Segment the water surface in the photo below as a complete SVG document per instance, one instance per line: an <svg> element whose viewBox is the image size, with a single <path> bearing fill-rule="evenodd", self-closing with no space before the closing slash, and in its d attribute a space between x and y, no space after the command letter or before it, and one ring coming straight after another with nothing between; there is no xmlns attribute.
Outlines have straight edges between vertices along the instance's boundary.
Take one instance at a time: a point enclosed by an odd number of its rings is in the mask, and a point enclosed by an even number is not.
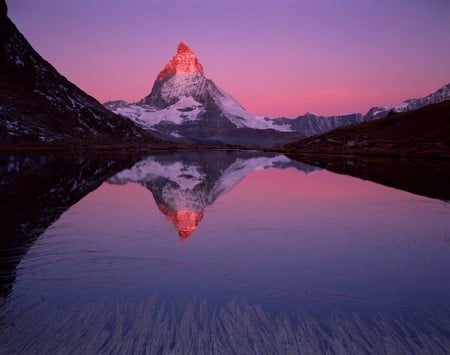
<svg viewBox="0 0 450 355"><path fill-rule="evenodd" d="M2 353L66 353L72 351L95 353L196 352L281 353L302 351L341 352L422 352L445 353L450 347L450 206L447 202L413 194L349 176L340 175L278 155L243 152L187 152L149 156L93 154L75 155L14 155L1 157L2 218L1 269L0 343Z"/></svg>

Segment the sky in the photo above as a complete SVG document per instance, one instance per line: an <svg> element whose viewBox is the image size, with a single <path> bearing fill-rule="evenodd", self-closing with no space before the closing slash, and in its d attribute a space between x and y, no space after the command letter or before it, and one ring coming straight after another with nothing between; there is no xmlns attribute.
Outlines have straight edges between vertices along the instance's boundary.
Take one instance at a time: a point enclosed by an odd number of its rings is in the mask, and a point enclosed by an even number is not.
<svg viewBox="0 0 450 355"><path fill-rule="evenodd" d="M306 112L313 112L326 115L356 112L366 113L371 106L397 104L408 98L425 96L450 82L450 0L194 0L7 0L9 16L37 51L66 77L101 102L122 99L129 102L134 102L148 95L158 73L175 53L178 43L183 40L191 47L204 67L206 76L234 97L251 113L276 117L295 117Z"/></svg>

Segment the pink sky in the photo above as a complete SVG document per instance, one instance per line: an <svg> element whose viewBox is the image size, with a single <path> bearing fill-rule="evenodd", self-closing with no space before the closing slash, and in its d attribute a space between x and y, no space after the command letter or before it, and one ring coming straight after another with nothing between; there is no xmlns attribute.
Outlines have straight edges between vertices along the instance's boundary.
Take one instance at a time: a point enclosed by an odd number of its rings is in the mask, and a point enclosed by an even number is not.
<svg viewBox="0 0 450 355"><path fill-rule="evenodd" d="M309 111L321 114L337 114L351 112L366 112L371 106L396 104L407 98L424 96L450 82L450 2L446 0L341 0L259 0L225 1L189 0L128 0L64 0L8 0L9 15L35 48L65 76L100 101L123 99L132 102L140 99L148 94L158 73L175 53L178 44L182 39L189 44L203 65L207 77L233 96L249 111L256 114L294 117Z"/></svg>

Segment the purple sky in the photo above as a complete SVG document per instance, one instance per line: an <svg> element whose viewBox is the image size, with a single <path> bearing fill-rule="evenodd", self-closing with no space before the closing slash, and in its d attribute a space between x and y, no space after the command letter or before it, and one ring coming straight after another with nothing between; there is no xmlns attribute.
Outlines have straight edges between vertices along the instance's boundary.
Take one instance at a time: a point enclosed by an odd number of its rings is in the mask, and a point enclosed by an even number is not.
<svg viewBox="0 0 450 355"><path fill-rule="evenodd" d="M398 103L409 97L423 96L450 82L450 0L442 0L185 0L7 0L10 17L35 48L64 75L84 90L102 102L115 99L135 101L147 95L159 71L175 53L178 42L185 40L197 55L204 67L206 76L214 80L217 85L232 95L252 113L293 117L308 111L326 114L365 112L372 106Z"/></svg>

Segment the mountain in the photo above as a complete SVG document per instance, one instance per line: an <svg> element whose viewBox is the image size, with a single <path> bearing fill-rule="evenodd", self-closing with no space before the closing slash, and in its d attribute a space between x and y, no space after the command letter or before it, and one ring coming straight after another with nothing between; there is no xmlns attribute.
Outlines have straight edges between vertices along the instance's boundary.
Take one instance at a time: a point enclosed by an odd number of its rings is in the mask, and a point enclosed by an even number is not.
<svg viewBox="0 0 450 355"><path fill-rule="evenodd" d="M2 145L19 144L44 145L65 143L69 142L79 144L121 144L133 142L150 143L158 143L150 135L132 122L114 114L105 108L96 100L85 93L57 72L55 68L42 58L31 46L7 16L7 7L4 0L0 0L0 141Z"/></svg>
<svg viewBox="0 0 450 355"><path fill-rule="evenodd" d="M359 113L341 115L331 116L322 116L308 112L306 114L293 119L285 118L277 118L272 121L275 126L280 125L290 127L291 130L299 132L308 137L314 135L330 131L339 127L350 125L356 123L363 122L363 115Z"/></svg>
<svg viewBox="0 0 450 355"><path fill-rule="evenodd" d="M285 143L303 136L294 132L287 126L281 123L274 125L270 118L260 117L250 114L231 96L216 86L211 79L206 78L203 67L196 56L186 43L181 42L177 48L177 52L158 75L149 95L133 105L122 101L111 101L103 105L116 113L129 118L145 129L164 134L170 137L207 142L225 144L251 145L268 146Z"/></svg>
<svg viewBox="0 0 450 355"><path fill-rule="evenodd" d="M409 99L400 104L393 106L377 106L373 107L364 115L358 113L330 116L323 116L312 113L307 113L298 117L293 119L285 118L278 118L272 119L272 124L275 126L279 125L289 129L303 134L307 137L328 132L338 128L381 118L393 113L405 112L421 108L428 105L450 100L450 83L435 92L423 98Z"/></svg>
<svg viewBox="0 0 450 355"><path fill-rule="evenodd" d="M151 192L159 209L176 229L181 239L185 240L194 232L203 218L205 209L212 204L221 196L230 191L251 172L274 168L284 169L292 167L307 173L317 169L289 159L283 155L246 152L233 152L211 151L207 153L195 152L184 152L175 154L151 156L137 163L131 168L120 172L108 180L113 184L125 184L131 182L139 183Z"/></svg>
<svg viewBox="0 0 450 355"><path fill-rule="evenodd" d="M391 112L387 117L371 121L340 128L327 133L306 138L294 143L288 144L285 148L287 152L298 153L366 155L389 156L443 158L450 158L450 100L426 106L416 110L398 113Z"/></svg>
<svg viewBox="0 0 450 355"><path fill-rule="evenodd" d="M414 110L433 104L439 103L450 99L450 83L449 83L428 96L421 98L415 98L406 100L398 105L392 106L388 106L374 107L369 110L367 114L363 117L363 121L369 121L387 116L391 113L395 113L406 112Z"/></svg>
<svg viewBox="0 0 450 355"><path fill-rule="evenodd" d="M149 95L134 104L129 104L124 101L111 101L104 104L107 108L120 115L127 117L144 128L163 138L178 140L186 139L197 142L269 147L293 140L296 134L307 137L331 131L337 128L382 118L392 113L410 111L430 104L437 103L450 99L450 84L423 98L409 99L396 106L377 106L370 109L366 115L356 113L328 116L318 115L310 112L292 119L283 117L273 118L251 115L233 98L215 85L213 81L206 78L203 66L189 47L182 41L178 47L176 55L172 58L158 75Z"/></svg>
<svg viewBox="0 0 450 355"><path fill-rule="evenodd" d="M178 153L147 156L142 153L81 151L77 152L58 152L33 151L29 153L14 153L0 152L0 248L3 256L0 261L0 304L9 294L15 279L17 266L29 249L41 235L71 207L92 191L105 182L120 184L137 181L150 190L161 211L177 229L181 238L187 238L195 229L203 217L203 211L217 199L235 186L250 172L270 168L294 168L307 172L311 172L318 169L296 161L291 160L282 155L241 152L210 151L205 153L189 151Z"/></svg>

